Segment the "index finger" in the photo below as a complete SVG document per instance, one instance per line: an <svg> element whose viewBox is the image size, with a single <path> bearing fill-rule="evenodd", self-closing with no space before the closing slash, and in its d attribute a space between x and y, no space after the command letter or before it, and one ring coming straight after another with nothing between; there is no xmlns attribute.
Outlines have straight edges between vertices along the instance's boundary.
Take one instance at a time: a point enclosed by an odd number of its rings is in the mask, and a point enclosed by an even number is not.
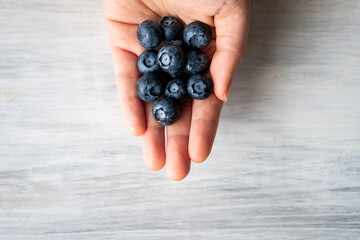
<svg viewBox="0 0 360 240"><path fill-rule="evenodd" d="M136 83L140 76L140 74L137 69L137 56L134 54L118 47L112 46L113 58L115 72L118 94L119 96L125 122L127 127L131 134L138 136L142 135L146 128L144 105L142 101L138 97L136 91Z"/></svg>

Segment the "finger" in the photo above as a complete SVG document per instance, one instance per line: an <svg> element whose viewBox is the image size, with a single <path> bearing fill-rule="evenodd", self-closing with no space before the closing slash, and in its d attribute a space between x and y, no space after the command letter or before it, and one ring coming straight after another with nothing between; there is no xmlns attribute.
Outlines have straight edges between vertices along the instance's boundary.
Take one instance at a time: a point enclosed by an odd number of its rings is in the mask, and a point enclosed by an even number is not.
<svg viewBox="0 0 360 240"><path fill-rule="evenodd" d="M146 113L146 121L147 123L146 130L142 137L142 149L144 162L147 168L155 171L159 170L164 166L165 162L165 142L164 127L157 123L152 114L152 109L153 103L145 103Z"/></svg>
<svg viewBox="0 0 360 240"><path fill-rule="evenodd" d="M103 4L105 16L105 18L127 23L139 25L142 21L147 20L151 20L156 21L161 18L158 14L153 11L141 1L121 1L107 0L103 0ZM134 9L136 9L136 14L134 14Z"/></svg>
<svg viewBox="0 0 360 240"><path fill-rule="evenodd" d="M166 131L167 135L166 156L166 172L168 176L172 179L176 181L180 181L187 176L190 170L190 158L188 154L188 149L189 135L191 116L191 102L189 99L185 104L181 106L180 116L176 123L172 125L167 127Z"/></svg>
<svg viewBox="0 0 360 240"><path fill-rule="evenodd" d="M248 27L249 5L249 1L241 1L244 3L238 6L231 4L226 4L214 18L214 20L216 31L216 50L210 68L210 72L212 76L214 84L214 94L221 100L226 101L230 93L232 77L243 56L245 46L247 37Z"/></svg>
<svg viewBox="0 0 360 240"><path fill-rule="evenodd" d="M217 98L213 93L207 99L201 100L193 100L192 112L192 116L189 140L189 154L192 161L200 163L206 160L210 153L216 133L220 114L223 102Z"/></svg>
<svg viewBox="0 0 360 240"><path fill-rule="evenodd" d="M138 56L145 50L140 44L137 39L137 25L132 25L115 21L110 20L106 20L108 26L110 38L112 46L116 46L120 48L125 49L132 52L133 53Z"/></svg>
<svg viewBox="0 0 360 240"><path fill-rule="evenodd" d="M145 115L143 103L138 97L136 93L136 84L138 79L140 75L136 67L137 57L132 53L126 51L117 47L112 47L114 66L116 78L117 88L123 113L124 119L127 127L131 134L138 136L143 134L145 130Z"/></svg>

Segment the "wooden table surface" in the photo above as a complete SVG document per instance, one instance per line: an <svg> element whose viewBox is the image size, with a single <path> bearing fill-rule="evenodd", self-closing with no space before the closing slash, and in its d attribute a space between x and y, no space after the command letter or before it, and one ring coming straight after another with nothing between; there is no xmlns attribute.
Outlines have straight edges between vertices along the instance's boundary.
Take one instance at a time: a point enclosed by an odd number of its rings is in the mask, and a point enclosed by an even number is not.
<svg viewBox="0 0 360 240"><path fill-rule="evenodd" d="M245 60L237 72L230 100L225 104L212 154L204 164L193 164L189 175L183 182L174 182L168 179L164 172L151 172L144 167L141 154L141 139L130 135L125 128L116 91L108 34L103 16L101 1L89 0L66 0L56 1L34 0L0 0L0 240L97 239L101 240L118 239L321 239L360 239L360 2L356 0L311 0L297 1L277 0L253 1L249 40Z"/></svg>

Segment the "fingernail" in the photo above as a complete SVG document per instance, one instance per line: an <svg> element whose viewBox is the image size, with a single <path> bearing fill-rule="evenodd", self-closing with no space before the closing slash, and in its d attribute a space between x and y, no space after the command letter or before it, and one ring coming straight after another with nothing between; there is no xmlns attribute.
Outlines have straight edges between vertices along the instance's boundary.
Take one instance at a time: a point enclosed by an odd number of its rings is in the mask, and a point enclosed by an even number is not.
<svg viewBox="0 0 360 240"><path fill-rule="evenodd" d="M226 91L223 98L224 98L224 101L227 102L231 89L233 80L233 79L232 77L229 83Z"/></svg>

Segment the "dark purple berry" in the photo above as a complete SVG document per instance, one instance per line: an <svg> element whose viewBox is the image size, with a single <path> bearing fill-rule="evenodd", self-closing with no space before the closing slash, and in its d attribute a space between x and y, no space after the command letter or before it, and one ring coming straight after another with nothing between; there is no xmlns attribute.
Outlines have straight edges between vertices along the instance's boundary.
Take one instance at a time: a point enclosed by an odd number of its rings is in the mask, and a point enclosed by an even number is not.
<svg viewBox="0 0 360 240"><path fill-rule="evenodd" d="M144 48L149 49L153 49L157 47L161 42L161 37L162 33L159 24L154 22L150 20L144 20L139 26L137 30L137 37L139 41L139 42Z"/></svg>
<svg viewBox="0 0 360 240"><path fill-rule="evenodd" d="M160 124L164 126L167 126L172 124L176 122L179 117L179 109L176 103L173 99L167 98L161 98L155 102L152 108L152 113L156 121Z"/></svg>
<svg viewBox="0 0 360 240"><path fill-rule="evenodd" d="M185 66L185 70L188 74L193 75L205 72L208 68L210 64L208 59L206 55L201 51L197 49L189 52L187 55Z"/></svg>
<svg viewBox="0 0 360 240"><path fill-rule="evenodd" d="M159 20L160 29L161 27L163 35L163 36L165 40L172 40L176 39L179 35L182 29L182 25L180 22L180 21L173 17L166 16Z"/></svg>
<svg viewBox="0 0 360 240"><path fill-rule="evenodd" d="M161 70L160 66L157 60L157 52L154 50L146 50L139 56L137 64L138 69L141 74L151 73L158 72Z"/></svg>
<svg viewBox="0 0 360 240"><path fill-rule="evenodd" d="M196 48L202 48L208 45L212 39L212 35L210 26L204 23L199 21L195 21L186 26L183 33L183 38L186 44Z"/></svg>
<svg viewBox="0 0 360 240"><path fill-rule="evenodd" d="M185 57L182 49L179 47L175 45L164 45L159 51L157 56L159 64L162 70L170 74L175 76L182 72L183 67L185 63Z"/></svg>
<svg viewBox="0 0 360 240"><path fill-rule="evenodd" d="M178 104L182 104L186 102L188 98L187 87L186 82L180 79L174 79L170 81L169 81L166 86L165 88L165 92L164 94L166 97L174 99Z"/></svg>
<svg viewBox="0 0 360 240"><path fill-rule="evenodd" d="M213 88L213 84L211 80L203 75L199 74L191 76L187 83L187 89L189 96L190 96L195 99L201 100L206 98L210 96L212 92Z"/></svg>
<svg viewBox="0 0 360 240"><path fill-rule="evenodd" d="M138 97L145 102L152 102L160 98L164 92L164 88L161 80L155 74L151 73L147 73L140 78L137 83L136 90Z"/></svg>

